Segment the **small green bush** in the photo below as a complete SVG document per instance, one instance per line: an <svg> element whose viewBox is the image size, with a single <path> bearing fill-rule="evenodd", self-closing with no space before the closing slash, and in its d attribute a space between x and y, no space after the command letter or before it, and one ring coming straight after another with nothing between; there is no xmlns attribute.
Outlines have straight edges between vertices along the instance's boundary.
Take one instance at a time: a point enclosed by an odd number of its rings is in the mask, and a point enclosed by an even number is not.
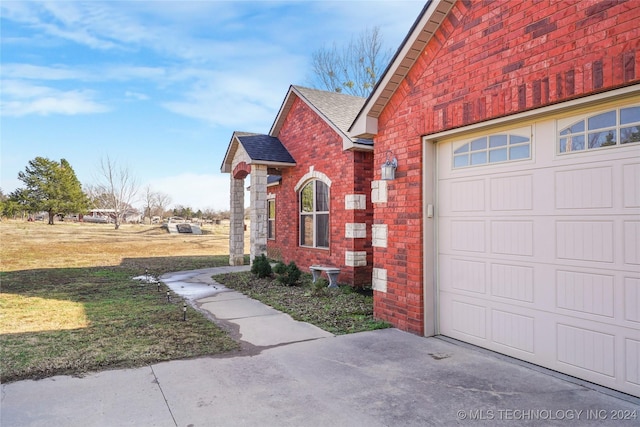
<svg viewBox="0 0 640 427"><path fill-rule="evenodd" d="M311 283L310 288L311 286L312 295L317 296L324 296L329 294L330 290L328 287L329 281L323 277L319 277L316 281Z"/></svg>
<svg viewBox="0 0 640 427"><path fill-rule="evenodd" d="M254 258L253 263L251 267L251 272L259 278L264 278L272 276L272 268L270 262L264 254L262 254L259 256Z"/></svg>
<svg viewBox="0 0 640 427"><path fill-rule="evenodd" d="M277 280L281 283L288 286L292 286L297 285L299 281L302 273L293 260L287 266L281 265L283 266L277 266L280 273L275 272L279 274Z"/></svg>
<svg viewBox="0 0 640 427"><path fill-rule="evenodd" d="M282 261L278 261L273 268L273 272L278 275L281 275L286 273L287 266Z"/></svg>

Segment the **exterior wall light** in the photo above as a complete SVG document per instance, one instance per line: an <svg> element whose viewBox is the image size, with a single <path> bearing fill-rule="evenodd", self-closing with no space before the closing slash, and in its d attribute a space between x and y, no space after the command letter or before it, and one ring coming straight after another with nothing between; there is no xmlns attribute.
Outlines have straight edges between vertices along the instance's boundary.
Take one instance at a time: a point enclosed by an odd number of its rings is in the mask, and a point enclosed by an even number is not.
<svg viewBox="0 0 640 427"><path fill-rule="evenodd" d="M398 164L396 159L392 154L391 150L387 150L386 155L386 162L382 165L381 176L381 180L395 180L395 172Z"/></svg>

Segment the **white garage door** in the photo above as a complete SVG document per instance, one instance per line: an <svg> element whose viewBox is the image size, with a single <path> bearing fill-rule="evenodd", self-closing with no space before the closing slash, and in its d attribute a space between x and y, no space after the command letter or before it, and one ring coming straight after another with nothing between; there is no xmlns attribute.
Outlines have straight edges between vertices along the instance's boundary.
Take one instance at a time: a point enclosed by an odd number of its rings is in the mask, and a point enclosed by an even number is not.
<svg viewBox="0 0 640 427"><path fill-rule="evenodd" d="M439 143L437 148L438 178L438 257L439 325L441 334L477 345L637 396L640 390L640 144L640 106L627 105L587 112L558 120L547 120L461 140Z"/></svg>

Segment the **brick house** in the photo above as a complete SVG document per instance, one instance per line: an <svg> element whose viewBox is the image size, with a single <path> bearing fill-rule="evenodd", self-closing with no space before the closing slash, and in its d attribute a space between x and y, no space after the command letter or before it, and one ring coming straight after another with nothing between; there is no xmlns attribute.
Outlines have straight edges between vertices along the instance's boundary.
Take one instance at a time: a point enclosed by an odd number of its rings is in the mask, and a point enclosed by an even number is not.
<svg viewBox="0 0 640 427"><path fill-rule="evenodd" d="M221 170L232 174L232 212L242 212L243 178L251 172L252 254L263 253L305 266L318 262L343 267L340 282L373 285L375 317L388 321L400 329L425 336L444 335L640 397L640 101L640 1L502 1L436 0L428 1L369 98L364 100L292 86L269 134L274 152L290 155L266 160L242 133L233 136ZM312 181L330 201L325 211L300 212L300 195ZM328 247L317 247L318 235L306 235L306 213L314 214L311 225L328 213ZM382 164L397 159L394 180L382 179ZM242 248L232 232L231 259L241 260Z"/></svg>
<svg viewBox="0 0 640 427"><path fill-rule="evenodd" d="M640 90L640 1L493 1L445 0L428 2L349 130L353 137L374 138L373 229L382 238L373 241L373 282L376 316L404 330L423 335L445 335L637 396L640 392ZM380 166L390 154L398 160L395 181L380 181Z"/></svg>
<svg viewBox="0 0 640 427"><path fill-rule="evenodd" d="M335 266L341 269L338 281L359 286L371 283L372 250L370 233L373 215L370 200L367 196L371 188L373 152L373 140L366 138L353 138L347 130L366 100L362 98L296 86L291 86L269 133L265 135L239 132L233 134L221 168L222 172L231 173L231 226L230 251L232 264L243 264L244 178L250 175L251 211L251 258L266 252L270 258L288 262L293 261L304 271L314 264Z"/></svg>

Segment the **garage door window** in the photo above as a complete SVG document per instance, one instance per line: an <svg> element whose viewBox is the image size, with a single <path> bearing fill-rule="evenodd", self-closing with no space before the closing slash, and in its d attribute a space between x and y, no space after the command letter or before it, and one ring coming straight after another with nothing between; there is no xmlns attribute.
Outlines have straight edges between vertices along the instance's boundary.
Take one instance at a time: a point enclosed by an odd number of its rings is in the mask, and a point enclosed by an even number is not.
<svg viewBox="0 0 640 427"><path fill-rule="evenodd" d="M633 106L604 112L582 118L578 120L573 120L568 126L560 126L558 138L559 144L559 153L577 152L632 143L640 141L640 106Z"/></svg>
<svg viewBox="0 0 640 427"><path fill-rule="evenodd" d="M458 168L526 159L531 158L531 139L527 136L512 134L495 134L474 139L454 149L454 168Z"/></svg>

